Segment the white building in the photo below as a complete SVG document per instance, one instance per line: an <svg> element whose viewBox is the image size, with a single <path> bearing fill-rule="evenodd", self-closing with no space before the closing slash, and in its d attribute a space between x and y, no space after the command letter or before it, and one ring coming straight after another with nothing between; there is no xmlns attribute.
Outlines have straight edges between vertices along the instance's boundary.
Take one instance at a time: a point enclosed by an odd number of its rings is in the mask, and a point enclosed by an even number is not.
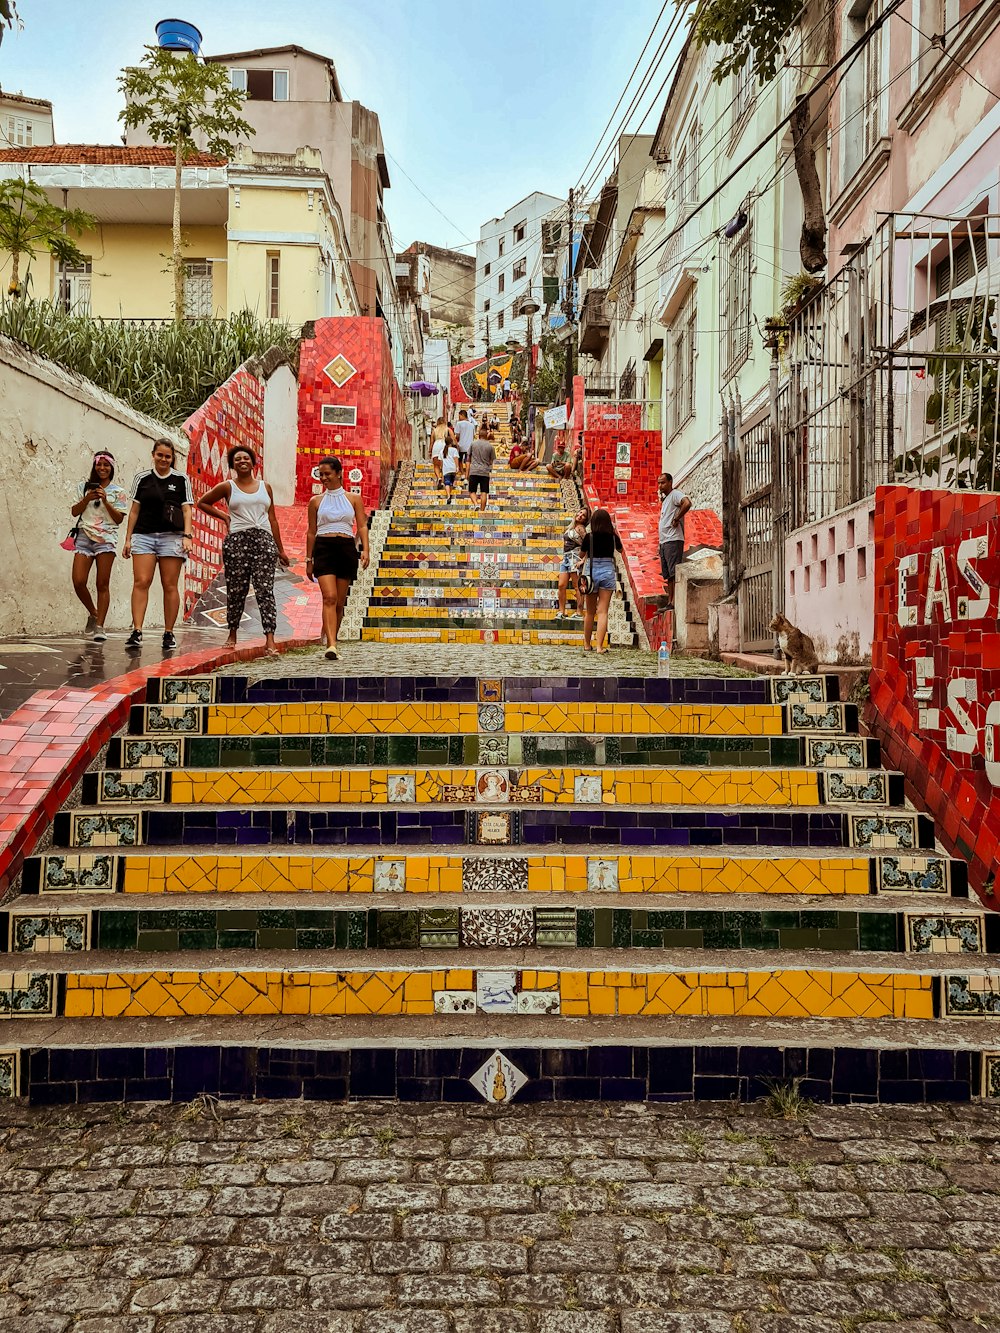
<svg viewBox="0 0 1000 1333"><path fill-rule="evenodd" d="M54 141L52 103L47 100L28 97L20 93L0 92L0 147L23 148L52 145Z"/></svg>
<svg viewBox="0 0 1000 1333"><path fill-rule="evenodd" d="M536 300L541 301L541 221L563 202L551 195L534 192L507 210L505 214L482 225L476 251L475 318L475 343L477 354L485 352L490 344L502 343L513 337L523 341L527 333L527 318L516 313L531 284Z"/></svg>

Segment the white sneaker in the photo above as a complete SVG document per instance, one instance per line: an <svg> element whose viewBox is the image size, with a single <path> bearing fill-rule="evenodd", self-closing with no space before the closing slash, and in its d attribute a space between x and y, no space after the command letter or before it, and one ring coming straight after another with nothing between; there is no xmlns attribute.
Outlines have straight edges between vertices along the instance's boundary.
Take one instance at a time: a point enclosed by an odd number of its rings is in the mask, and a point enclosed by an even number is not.
<svg viewBox="0 0 1000 1333"><path fill-rule="evenodd" d="M88 637L92 636L97 628L97 623L96 618L92 615L88 615L84 631L84 636Z"/></svg>
<svg viewBox="0 0 1000 1333"><path fill-rule="evenodd" d="M97 624L94 629L92 638L95 643L102 643L106 641L108 636L103 625Z"/></svg>
<svg viewBox="0 0 1000 1333"><path fill-rule="evenodd" d="M336 648L332 646L326 648L324 655L326 659L334 661L339 660L339 655Z"/></svg>

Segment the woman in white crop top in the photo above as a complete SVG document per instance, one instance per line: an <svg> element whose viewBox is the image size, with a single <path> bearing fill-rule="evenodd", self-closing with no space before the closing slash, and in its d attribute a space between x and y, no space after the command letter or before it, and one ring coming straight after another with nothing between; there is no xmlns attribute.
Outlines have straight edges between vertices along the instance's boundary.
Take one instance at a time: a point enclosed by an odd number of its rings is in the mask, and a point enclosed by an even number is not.
<svg viewBox="0 0 1000 1333"><path fill-rule="evenodd" d="M277 620L273 587L277 562L286 568L290 562L284 551L270 485L255 476L258 459L252 447L236 445L227 452L227 463L236 476L210 489L198 502L198 509L225 524L228 530L222 549L227 593L227 623L229 631L226 647L235 648L248 592L252 581L265 637L267 655L278 655L275 639ZM220 500L226 500L227 511L215 507Z"/></svg>
<svg viewBox="0 0 1000 1333"><path fill-rule="evenodd" d="M367 515L361 496L347 492L343 486L341 461L335 457L322 459L315 473L325 489L308 502L307 576L318 581L323 600L323 627L327 645L325 657L337 661L337 638L350 585L357 576L359 561L355 528L361 544L360 566L366 570L369 563L368 527Z"/></svg>

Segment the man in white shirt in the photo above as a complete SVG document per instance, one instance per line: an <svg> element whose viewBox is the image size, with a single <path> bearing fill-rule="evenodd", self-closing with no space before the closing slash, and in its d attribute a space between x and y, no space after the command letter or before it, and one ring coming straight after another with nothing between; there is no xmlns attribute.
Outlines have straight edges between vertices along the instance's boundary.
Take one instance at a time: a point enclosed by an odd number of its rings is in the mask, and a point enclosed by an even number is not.
<svg viewBox="0 0 1000 1333"><path fill-rule="evenodd" d="M467 467L472 443L475 436L475 428L473 423L469 418L468 411L464 409L459 412L459 420L456 434L460 460L463 472L467 474Z"/></svg>
<svg viewBox="0 0 1000 1333"><path fill-rule="evenodd" d="M674 610L674 594L677 565L683 557L685 541L684 516L691 507L691 500L682 492L674 488L671 474L663 473L658 480L658 488L661 505L658 528L658 542L664 593L658 602L662 610Z"/></svg>

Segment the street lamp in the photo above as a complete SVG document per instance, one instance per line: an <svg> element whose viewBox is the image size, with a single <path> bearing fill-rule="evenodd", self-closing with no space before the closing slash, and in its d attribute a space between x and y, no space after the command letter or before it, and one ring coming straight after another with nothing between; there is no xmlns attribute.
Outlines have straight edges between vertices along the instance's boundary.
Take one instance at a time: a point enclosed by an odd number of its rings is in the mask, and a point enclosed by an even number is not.
<svg viewBox="0 0 1000 1333"><path fill-rule="evenodd" d="M527 377L529 384L533 380L534 374L533 341L533 317L542 308L534 296L530 284L529 289L520 304L518 313L527 317L527 340L528 356Z"/></svg>

